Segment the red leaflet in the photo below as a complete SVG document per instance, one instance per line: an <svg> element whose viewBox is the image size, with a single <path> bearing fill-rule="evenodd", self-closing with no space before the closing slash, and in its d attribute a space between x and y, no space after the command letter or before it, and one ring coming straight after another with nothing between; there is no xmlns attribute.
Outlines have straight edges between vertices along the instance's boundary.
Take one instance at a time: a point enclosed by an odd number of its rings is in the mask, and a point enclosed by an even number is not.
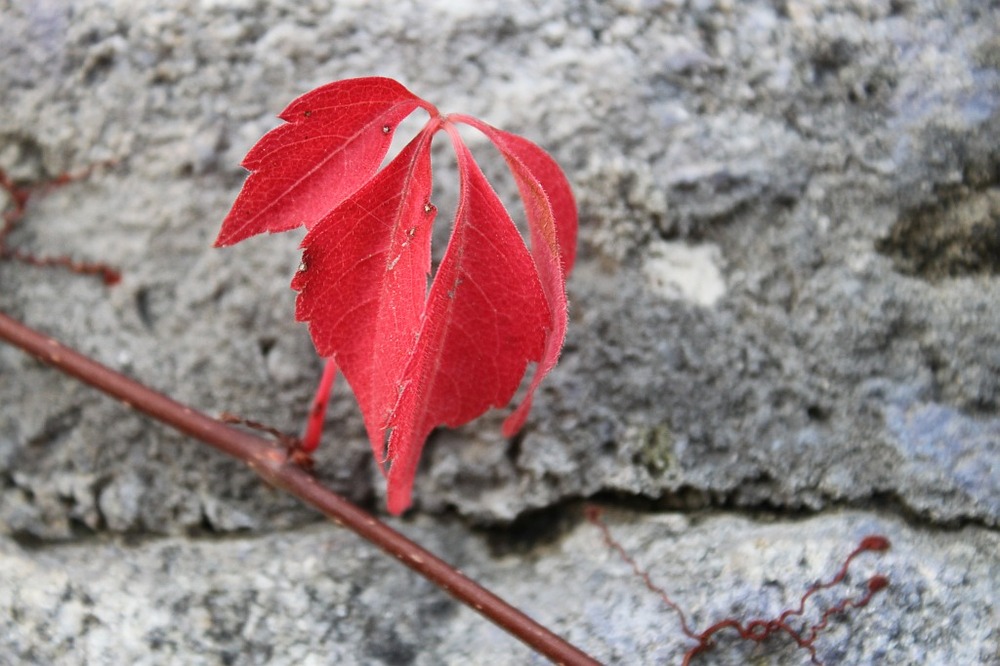
<svg viewBox="0 0 1000 666"><path fill-rule="evenodd" d="M427 290L427 279L431 266L431 227L436 211L429 205L431 189L430 139L433 131L422 131L397 157L362 188L318 223L303 240L303 262L291 285L298 292L296 318L309 323L309 329L319 355L333 358L352 388L360 406L375 456L385 461L384 432L399 396L400 371L408 362L419 331Z"/></svg>
<svg viewBox="0 0 1000 666"><path fill-rule="evenodd" d="M412 487L423 443L437 425L458 426L510 401L530 362L540 362L524 402L506 421L503 432L510 436L522 426L538 384L557 361L566 331L565 279L574 259L577 221L575 204L566 178L551 157L533 143L464 115L445 116L392 80L365 77L327 85L297 99L280 116L290 123L269 132L243 162L252 172L224 224L216 245L226 245L258 233L284 230L303 224L310 229L303 241L303 262L291 285L297 291L296 318L307 323L318 353L337 365L357 396L374 453L388 477L388 510L398 514L410 505ZM436 211L432 204L431 139L440 129L449 133L457 155L461 186L453 233L429 290L431 229ZM505 157L524 200L531 237L530 251L454 126L461 122L481 130ZM422 131L382 170L377 172L397 123L419 106L432 115ZM316 404L324 403L331 376L328 371ZM311 430L302 448L311 449L319 435Z"/></svg>
<svg viewBox="0 0 1000 666"><path fill-rule="evenodd" d="M242 165L251 172L223 225L215 244L221 247L264 232L274 233L313 224L355 191L375 173L389 149L394 131L399 122L424 103L392 79L371 77L334 82L318 88L296 99L278 117L288 122L268 133L247 153Z"/></svg>
<svg viewBox="0 0 1000 666"><path fill-rule="evenodd" d="M430 291L417 343L400 382L400 401L390 421L388 505L390 512L399 513L409 507L411 488L423 442L436 425L460 426L491 408L508 404L523 376L528 362L540 360L550 316L538 277L523 239L453 126L449 125L462 180L454 230Z"/></svg>
<svg viewBox="0 0 1000 666"><path fill-rule="evenodd" d="M576 207L569 184L561 170L552 158L536 145L518 136L501 131L473 118L462 116L461 120L483 132L503 154L514 176L524 203L532 240L532 251L550 312L544 357L534 376L525 400L505 422L503 428L504 435L509 437L519 431L527 417L534 393L541 381L556 364L564 341L568 315L565 288L566 277L574 262L577 222Z"/></svg>

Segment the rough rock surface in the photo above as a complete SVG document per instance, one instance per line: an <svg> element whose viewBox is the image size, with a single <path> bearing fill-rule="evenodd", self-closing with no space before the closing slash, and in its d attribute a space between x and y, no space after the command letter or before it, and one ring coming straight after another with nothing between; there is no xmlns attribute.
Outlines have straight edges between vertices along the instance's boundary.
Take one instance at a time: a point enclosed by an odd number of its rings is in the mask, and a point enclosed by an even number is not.
<svg viewBox="0 0 1000 666"><path fill-rule="evenodd" d="M503 632L344 531L324 526L227 539L90 540L57 548L26 548L0 541L0 584L5 593L0 623L4 650L30 663L157 664L531 664L545 661ZM847 597L860 597L865 579L877 573L889 576L891 587L862 610L834 617L815 643L818 658L829 664L987 664L996 659L996 559L1000 536L977 526L947 532L910 526L898 518L855 512L833 512L797 522L716 514L607 514L605 521L616 538L685 611L694 630L700 631L724 617L771 618L795 606L810 584L832 578L849 551L868 533L885 534L894 546L887 554L863 554L851 564L846 584L814 596L806 606L805 626L818 623L823 609ZM557 539L525 549L512 545L509 533L476 534L450 520L420 518L402 529L608 664L673 664L696 643L682 636L678 620L604 544L599 531L587 522L567 520ZM741 641L730 631L717 634L714 648L695 664L808 663L809 655L781 636L758 645Z"/></svg>
<svg viewBox="0 0 1000 666"><path fill-rule="evenodd" d="M574 517L578 498L594 497L644 508L613 523L625 546L687 607L700 627L726 614L746 617L781 610L871 530L893 538L892 553L862 563L888 573L893 586L867 610L839 619L816 645L825 663L1000 663L998 623L1000 476L1000 6L981 0L755 0L361 3L216 1L170 3L0 2L0 168L21 181L36 181L103 163L89 177L36 198L9 242L33 252L102 260L120 267L125 279L113 289L71 274L0 261L0 309L206 412L233 411L287 430L299 428L320 369L303 328L292 321L291 275L298 262L295 234L254 239L229 250L209 246L242 181L241 157L291 98L328 80L376 74L395 77L445 110L464 111L539 141L565 166L581 211L580 261L570 283L572 321L563 360L542 388L524 434L511 442L499 436L500 413L431 437L417 483L414 534L609 663L677 661L686 645L669 612ZM30 663L525 663L517 645L372 551L260 484L249 471L0 345L0 618L0 651ZM323 482L375 508L383 492L351 397L341 384L317 468ZM704 663L740 663L766 655L778 663L803 663L809 655L780 640L757 646L724 643ZM442 151L436 184L442 203L454 197L453 173Z"/></svg>

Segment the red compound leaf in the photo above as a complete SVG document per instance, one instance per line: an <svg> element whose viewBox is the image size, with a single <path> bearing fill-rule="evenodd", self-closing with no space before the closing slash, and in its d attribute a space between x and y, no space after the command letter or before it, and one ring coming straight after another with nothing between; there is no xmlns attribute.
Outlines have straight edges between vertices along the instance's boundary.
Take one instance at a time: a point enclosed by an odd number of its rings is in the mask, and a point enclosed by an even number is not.
<svg viewBox="0 0 1000 666"><path fill-rule="evenodd" d="M565 337L567 313L565 281L575 255L577 215L570 187L555 161L535 144L464 115L442 116L435 107L389 79L367 78L334 83L307 94L291 104L281 117L289 122L267 134L243 162L252 172L224 224L216 245L226 245L258 233L306 225L302 264L291 285L297 291L296 318L307 323L317 351L329 362L313 405L302 449L310 452L317 444L335 368L339 368L358 399L373 452L388 478L388 508L396 514L408 508L420 454L427 437L436 426L458 426L510 401L531 362L540 363L525 400L505 423L504 432L511 435L523 425L536 387L556 363ZM461 184L455 223L447 249L428 290L431 267L431 229L436 211L432 203L431 139L442 129L449 135L457 155ZM482 130L507 161L524 201L531 238L530 251L455 128L460 122ZM396 124L419 106L431 115L424 129L387 165L378 171Z"/></svg>

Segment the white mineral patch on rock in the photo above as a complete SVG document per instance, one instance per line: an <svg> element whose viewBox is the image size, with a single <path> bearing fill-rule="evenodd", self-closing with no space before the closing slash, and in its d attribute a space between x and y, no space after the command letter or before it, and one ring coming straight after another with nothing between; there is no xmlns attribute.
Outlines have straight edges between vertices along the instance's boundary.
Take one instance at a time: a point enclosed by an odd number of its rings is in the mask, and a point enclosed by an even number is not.
<svg viewBox="0 0 1000 666"><path fill-rule="evenodd" d="M721 261L721 253L717 245L711 244L693 245L681 242L654 241L650 245L643 269L650 286L657 294L669 299L681 299L690 301L706 307L714 305L727 289L720 267Z"/></svg>

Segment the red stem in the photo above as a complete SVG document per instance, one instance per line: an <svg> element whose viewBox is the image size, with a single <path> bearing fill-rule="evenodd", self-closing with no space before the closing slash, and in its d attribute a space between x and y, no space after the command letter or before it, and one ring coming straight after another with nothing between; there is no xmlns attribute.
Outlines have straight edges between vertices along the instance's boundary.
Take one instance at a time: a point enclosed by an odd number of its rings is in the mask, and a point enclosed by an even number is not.
<svg viewBox="0 0 1000 666"><path fill-rule="evenodd" d="M6 192L13 205L0 216L0 261L11 260L38 267L60 267L81 275L100 275L107 286L117 284L121 278L119 271L104 263L83 262L75 260L68 256L44 257L8 247L6 242L8 237L26 213L29 199L36 194L44 194L49 191L75 181L88 177L95 165L75 174L65 173L41 185L27 186L19 186L0 168L0 189Z"/></svg>
<svg viewBox="0 0 1000 666"><path fill-rule="evenodd" d="M324 370L309 412L306 429L301 444L301 450L307 453L315 451L320 442L325 421L325 417L338 368L332 357L325 360Z"/></svg>
<svg viewBox="0 0 1000 666"><path fill-rule="evenodd" d="M66 347L0 312L0 339L8 342L63 372L88 384L131 407L244 462L270 485L283 489L375 545L543 655L557 663L575 665L597 665L597 661L461 573L442 560L343 498L320 485L313 476L288 460L287 454L266 440L236 429L165 396Z"/></svg>

